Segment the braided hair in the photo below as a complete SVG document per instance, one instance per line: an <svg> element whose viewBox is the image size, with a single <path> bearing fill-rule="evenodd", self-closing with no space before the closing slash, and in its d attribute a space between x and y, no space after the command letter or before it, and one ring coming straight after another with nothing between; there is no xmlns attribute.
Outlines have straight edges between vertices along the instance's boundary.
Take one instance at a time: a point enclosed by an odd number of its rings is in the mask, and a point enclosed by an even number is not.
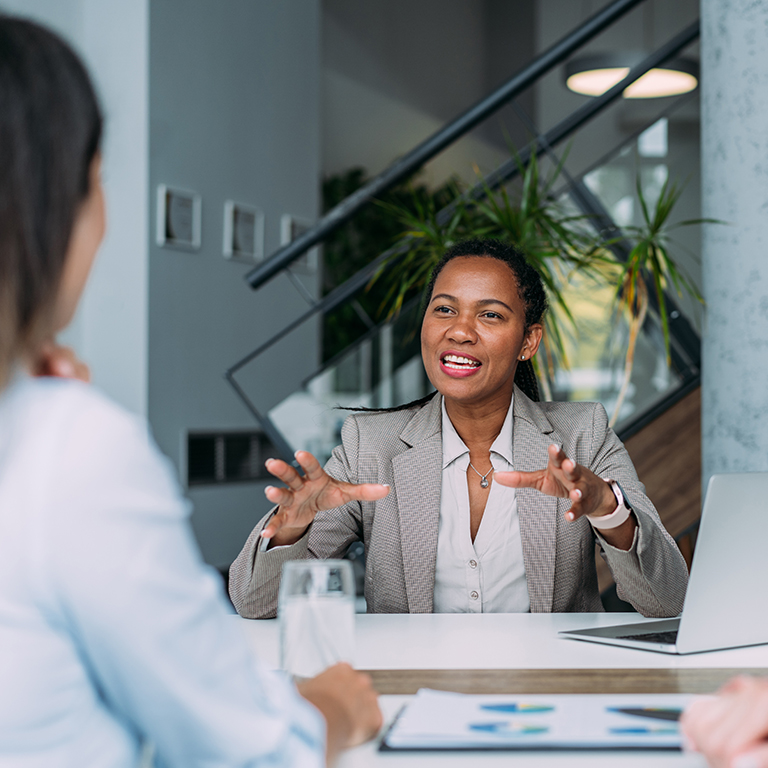
<svg viewBox="0 0 768 768"><path fill-rule="evenodd" d="M533 325L541 323L548 307L548 303L543 283L539 274L528 262L522 252L512 244L495 239L469 239L457 243L444 253L431 272L430 279L425 290L421 311L422 320L426 313L437 278L446 265L455 258L476 256L496 259L506 264L514 274L517 283L519 296L525 307L525 331ZM540 399L538 384L532 360L519 361L516 369L514 382L526 396L537 403ZM426 396L402 405L388 408L343 408L352 411L394 412L422 406L435 396L435 391Z"/></svg>

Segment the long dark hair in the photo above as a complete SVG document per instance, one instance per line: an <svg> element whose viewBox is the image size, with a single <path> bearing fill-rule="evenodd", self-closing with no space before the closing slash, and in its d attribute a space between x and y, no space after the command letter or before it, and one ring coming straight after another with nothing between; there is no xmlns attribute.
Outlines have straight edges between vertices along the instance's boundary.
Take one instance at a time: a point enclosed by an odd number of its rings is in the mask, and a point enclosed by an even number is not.
<svg viewBox="0 0 768 768"><path fill-rule="evenodd" d="M22 356L31 354L52 331L52 316L72 230L80 205L89 193L89 169L99 149L102 131L102 116L91 81L80 59L60 37L33 22L0 14L0 387L5 385L15 362Z"/></svg>
<svg viewBox="0 0 768 768"><path fill-rule="evenodd" d="M519 296L525 307L525 331L533 325L541 323L548 308L548 303L543 283L539 274L527 261L522 251L510 243L490 238L488 239L471 239L459 242L446 251L432 270L424 295L421 315L423 319L430 301L437 278L446 265L455 258L472 256L492 258L503 262L510 268L516 279ZM537 380L532 360L518 362L515 374L515 383L531 400L539 402L540 398ZM396 407L375 409L363 408L347 408L344 410L363 411L391 412L404 410L420 406L430 401L437 394L433 392L422 398Z"/></svg>

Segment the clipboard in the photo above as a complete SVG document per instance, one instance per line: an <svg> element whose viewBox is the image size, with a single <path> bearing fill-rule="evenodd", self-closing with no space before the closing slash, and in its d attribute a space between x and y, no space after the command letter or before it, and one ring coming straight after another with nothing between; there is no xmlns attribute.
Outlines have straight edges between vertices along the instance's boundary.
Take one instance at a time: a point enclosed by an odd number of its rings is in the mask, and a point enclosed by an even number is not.
<svg viewBox="0 0 768 768"><path fill-rule="evenodd" d="M681 751L682 743L677 721L682 711L696 697L684 694L662 694L504 695L462 694L422 689L399 712L382 737L379 748L383 752L468 751Z"/></svg>

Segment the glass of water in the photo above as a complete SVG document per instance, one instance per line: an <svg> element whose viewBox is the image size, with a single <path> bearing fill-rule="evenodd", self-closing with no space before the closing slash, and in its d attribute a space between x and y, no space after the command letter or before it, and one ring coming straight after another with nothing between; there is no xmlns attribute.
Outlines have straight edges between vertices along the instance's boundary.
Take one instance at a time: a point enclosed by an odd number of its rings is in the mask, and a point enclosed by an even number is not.
<svg viewBox="0 0 768 768"><path fill-rule="evenodd" d="M355 585L352 567L348 560L324 560L299 560L286 562L283 567L278 605L280 628L281 667L295 678L313 677L339 661L354 662Z"/></svg>

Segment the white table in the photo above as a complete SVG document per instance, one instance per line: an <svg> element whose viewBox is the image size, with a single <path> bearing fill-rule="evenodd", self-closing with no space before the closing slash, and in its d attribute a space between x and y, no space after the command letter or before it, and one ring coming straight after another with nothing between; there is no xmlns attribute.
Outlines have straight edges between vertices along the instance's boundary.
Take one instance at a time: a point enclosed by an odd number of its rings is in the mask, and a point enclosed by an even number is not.
<svg viewBox="0 0 768 768"><path fill-rule="evenodd" d="M731 668L768 667L768 645L680 656L620 648L559 638L556 632L563 630L642 621L638 614L541 614L363 614L356 617L356 666L361 669L501 669L690 668ZM234 617L243 627L250 644L262 660L277 668L279 661L278 620L246 620Z"/></svg>
<svg viewBox="0 0 768 768"><path fill-rule="evenodd" d="M622 670L706 670L768 669L768 645L685 656L675 656L563 639L556 636L559 630L639 621L637 614L426 614L420 615L394 614L390 615L358 615L356 625L356 667L369 670L414 670L413 677L418 679L417 670L596 670L616 670L620 681ZM596 766L700 768L705 764L699 756L662 753L475 753L389 754L377 752L377 743L372 743L346 753L339 763L340 768L354 768L388 766L395 768L511 764L565 768ZM277 667L279 655L278 624L276 620L249 621L233 617L241 626L251 646L263 661ZM382 695L381 704L387 723L409 697L404 695Z"/></svg>

